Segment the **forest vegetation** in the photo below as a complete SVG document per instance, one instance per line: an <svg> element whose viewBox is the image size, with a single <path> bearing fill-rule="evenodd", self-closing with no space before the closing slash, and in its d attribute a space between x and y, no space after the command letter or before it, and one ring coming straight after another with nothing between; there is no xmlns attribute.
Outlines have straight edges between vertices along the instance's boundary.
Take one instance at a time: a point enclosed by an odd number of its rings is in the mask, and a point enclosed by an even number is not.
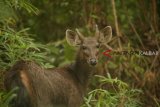
<svg viewBox="0 0 160 107"><path fill-rule="evenodd" d="M49 68L61 66L68 64L74 61L76 49L68 45L65 38L65 33L67 29L73 29L78 28L85 36L93 34L95 24L97 24L100 30L106 26L111 26L113 31L113 39L106 45L112 50L110 53L113 58L110 58L101 54L101 59L94 77L91 79L91 83L89 86L88 93L84 99L84 103L81 107L160 107L160 0L0 0L0 107L10 107L10 101L16 97L15 91L18 89L14 89L9 92L6 91L4 87L4 76L8 69L14 65L18 60L29 60L34 61L45 68ZM129 54L125 55L117 54L111 54L114 52L122 52L125 51L131 52L138 51L146 51L157 52L158 54L149 55ZM102 53L107 50L106 48Z"/></svg>

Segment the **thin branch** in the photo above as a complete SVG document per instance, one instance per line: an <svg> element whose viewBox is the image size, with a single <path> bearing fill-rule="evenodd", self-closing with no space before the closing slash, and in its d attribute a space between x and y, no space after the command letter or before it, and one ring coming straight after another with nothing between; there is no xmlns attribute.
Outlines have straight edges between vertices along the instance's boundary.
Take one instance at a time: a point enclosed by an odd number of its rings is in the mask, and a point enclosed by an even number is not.
<svg viewBox="0 0 160 107"><path fill-rule="evenodd" d="M158 32L157 18L158 14L157 16L157 0L152 0L151 7L151 13L154 13L150 16L152 16L152 22L154 26L155 31Z"/></svg>
<svg viewBox="0 0 160 107"><path fill-rule="evenodd" d="M138 39L143 48L144 48L144 45L140 37L140 36L137 31L135 27L131 21L130 20L129 18L129 23L134 32Z"/></svg>
<svg viewBox="0 0 160 107"><path fill-rule="evenodd" d="M119 29L117 16L116 9L115 2L116 1L112 0L111 1L113 12L114 18L116 31L116 35L119 37L121 37L122 36ZM118 38L118 42L120 49L121 51L122 49L122 47L120 38Z"/></svg>

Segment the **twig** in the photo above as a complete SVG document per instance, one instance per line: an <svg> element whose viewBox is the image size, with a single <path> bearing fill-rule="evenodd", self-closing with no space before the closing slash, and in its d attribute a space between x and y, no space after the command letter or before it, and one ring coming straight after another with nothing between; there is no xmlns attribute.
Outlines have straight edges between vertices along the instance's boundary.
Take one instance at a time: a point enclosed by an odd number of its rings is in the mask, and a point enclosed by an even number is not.
<svg viewBox="0 0 160 107"><path fill-rule="evenodd" d="M128 17L129 21L129 23L131 27L135 33L139 41L143 48L144 48L143 42L141 40L140 36L132 23Z"/></svg>
<svg viewBox="0 0 160 107"><path fill-rule="evenodd" d="M154 59L150 67L149 71L151 71L155 63L158 58L159 55L157 55L154 57ZM158 53L159 54L160 50L159 48Z"/></svg>
<svg viewBox="0 0 160 107"><path fill-rule="evenodd" d="M113 12L115 24L116 31L116 35L119 37L121 37L122 36L119 29L117 16L116 12L115 1L113 0L111 0ZM120 49L121 51L122 49L122 47L120 38L118 38L118 42Z"/></svg>

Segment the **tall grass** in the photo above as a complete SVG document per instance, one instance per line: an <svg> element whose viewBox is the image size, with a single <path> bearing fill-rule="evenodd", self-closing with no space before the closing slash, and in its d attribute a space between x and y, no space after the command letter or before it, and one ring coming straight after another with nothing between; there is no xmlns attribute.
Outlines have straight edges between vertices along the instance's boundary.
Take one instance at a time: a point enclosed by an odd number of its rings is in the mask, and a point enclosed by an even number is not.
<svg viewBox="0 0 160 107"><path fill-rule="evenodd" d="M87 97L83 98L85 99L85 104L81 106L84 107L141 107L142 104L140 102L138 96L143 92L140 90L134 89L130 89L128 85L124 82L116 78L112 79L109 73L107 77L101 76L96 76L99 80L99 84L103 84L103 86L107 85L111 85L110 89L103 87L93 90L89 92Z"/></svg>

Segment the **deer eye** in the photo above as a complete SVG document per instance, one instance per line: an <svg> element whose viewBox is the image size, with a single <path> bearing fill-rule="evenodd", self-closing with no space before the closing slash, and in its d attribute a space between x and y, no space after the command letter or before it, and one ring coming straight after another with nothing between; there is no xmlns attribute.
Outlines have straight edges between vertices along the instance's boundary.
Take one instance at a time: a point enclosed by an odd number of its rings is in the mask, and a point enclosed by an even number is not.
<svg viewBox="0 0 160 107"><path fill-rule="evenodd" d="M86 46L82 46L82 49L85 50L88 48Z"/></svg>
<svg viewBox="0 0 160 107"><path fill-rule="evenodd" d="M97 46L96 44L96 48L99 48L100 47L99 43Z"/></svg>

